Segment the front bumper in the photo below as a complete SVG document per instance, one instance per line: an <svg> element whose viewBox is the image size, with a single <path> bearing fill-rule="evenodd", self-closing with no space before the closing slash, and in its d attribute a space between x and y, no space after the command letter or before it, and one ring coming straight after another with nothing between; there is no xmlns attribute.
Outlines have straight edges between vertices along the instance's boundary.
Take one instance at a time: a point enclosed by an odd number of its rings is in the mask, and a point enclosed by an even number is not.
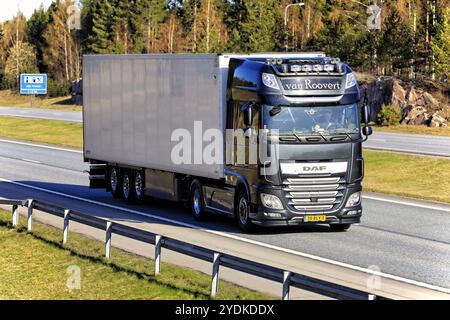
<svg viewBox="0 0 450 320"><path fill-rule="evenodd" d="M292 226L318 224L351 224L360 223L362 214L362 205L360 203L350 208L346 208L345 205L350 195L361 190L362 189L360 184L351 184L346 187L343 199L339 206L329 211L319 212L305 212L293 210L291 206L289 206L285 197L285 192L276 187L268 186L261 188L260 192L277 196L283 203L284 209L280 210L268 209L262 205L258 195L258 204L250 215L252 222L257 225L266 227L275 226ZM310 215L326 215L326 221L316 222L305 222L305 217Z"/></svg>

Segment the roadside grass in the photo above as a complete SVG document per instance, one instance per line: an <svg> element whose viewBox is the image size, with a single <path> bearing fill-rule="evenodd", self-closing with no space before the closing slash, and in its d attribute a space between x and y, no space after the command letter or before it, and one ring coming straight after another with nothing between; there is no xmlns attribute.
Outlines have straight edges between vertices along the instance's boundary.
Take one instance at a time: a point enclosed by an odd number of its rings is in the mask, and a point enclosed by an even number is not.
<svg viewBox="0 0 450 320"><path fill-rule="evenodd" d="M113 248L110 262L104 258L104 244L75 233L70 233L68 245L61 245L62 231L38 222L33 223L33 233L27 233L24 225L20 225L17 230L10 226L11 214L0 209L0 271L0 299L44 299L57 300L72 299L99 300L110 299L114 300L125 299L150 299L163 300L194 299L205 300L209 299L211 277L190 269L164 263L161 267L161 273L156 278L153 274L154 266L153 261ZM216 298L236 300L245 299L260 300L273 298L264 294L248 290L221 280ZM81 276L81 290L68 290L67 283L72 283L68 266L79 266Z"/></svg>
<svg viewBox="0 0 450 320"><path fill-rule="evenodd" d="M445 202L450 203L450 160L439 158L400 154L396 153L372 151L364 151L365 163L365 178L363 182L364 190L421 199Z"/></svg>
<svg viewBox="0 0 450 320"><path fill-rule="evenodd" d="M81 106L74 105L70 103L70 96L53 98L44 97L40 96L35 96L35 108L50 109L60 110L79 111L83 110ZM31 97L28 95L21 95L14 93L9 90L0 90L0 107L4 106L9 107L31 107Z"/></svg>
<svg viewBox="0 0 450 320"><path fill-rule="evenodd" d="M442 136L450 136L450 127L432 127L422 126L406 125L384 126L377 126L373 126L375 131L388 132L396 133L417 134L423 135Z"/></svg>
<svg viewBox="0 0 450 320"><path fill-rule="evenodd" d="M82 124L76 123L53 120L45 120L35 119L17 118L4 116L0 118L0 137L12 139L29 141L48 144L52 144L62 146L80 149L82 148L83 144Z"/></svg>

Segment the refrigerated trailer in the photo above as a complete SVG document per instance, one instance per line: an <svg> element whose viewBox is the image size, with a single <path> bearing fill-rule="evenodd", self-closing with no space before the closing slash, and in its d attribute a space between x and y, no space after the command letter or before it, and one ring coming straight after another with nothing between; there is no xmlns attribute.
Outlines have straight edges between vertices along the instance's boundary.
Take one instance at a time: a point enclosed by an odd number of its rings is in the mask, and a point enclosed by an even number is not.
<svg viewBox="0 0 450 320"><path fill-rule="evenodd" d="M186 202L195 218L201 220L209 213L225 214L233 218L242 230L248 231L253 225L270 226L282 226L315 223L329 224L333 230L346 230L353 223L359 222L362 214L361 197L361 183L363 176L362 142L372 133L368 125L369 107L359 104L360 94L355 77L349 66L322 53L263 53L246 55L230 54L94 55L83 56L83 98L84 160L90 163L89 178L91 188L106 188L114 197L122 198L129 203L142 203L147 197Z"/></svg>

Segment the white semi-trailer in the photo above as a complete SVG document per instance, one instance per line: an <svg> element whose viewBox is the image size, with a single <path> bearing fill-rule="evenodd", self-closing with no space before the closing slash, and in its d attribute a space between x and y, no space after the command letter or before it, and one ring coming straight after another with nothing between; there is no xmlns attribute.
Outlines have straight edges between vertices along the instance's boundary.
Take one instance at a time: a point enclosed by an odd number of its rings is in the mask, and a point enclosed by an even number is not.
<svg viewBox="0 0 450 320"><path fill-rule="evenodd" d="M358 107L359 91L351 69L337 59L328 58L322 53L223 55L217 54L143 55L88 55L83 58L83 89L84 157L90 164L90 187L104 187L116 197L124 198L128 202L143 202L146 196L188 202L195 218L202 219L208 211L232 216L243 230L247 230L253 225L295 225L305 223L327 223L334 229L347 229L350 224L359 222L362 212L360 197L363 163L361 153L362 131L367 137L371 132L370 127L361 128L359 121L361 114L365 122L368 115L367 107ZM263 146L277 144L276 161L251 161L247 155L244 162L237 159L237 149L250 153L250 140L262 147L260 131L266 131L270 141ZM235 141L239 135L232 137L234 144L227 144L226 130L244 132L244 143ZM205 149L214 144L213 161L205 158ZM223 134L223 139L212 138L208 133Z"/></svg>

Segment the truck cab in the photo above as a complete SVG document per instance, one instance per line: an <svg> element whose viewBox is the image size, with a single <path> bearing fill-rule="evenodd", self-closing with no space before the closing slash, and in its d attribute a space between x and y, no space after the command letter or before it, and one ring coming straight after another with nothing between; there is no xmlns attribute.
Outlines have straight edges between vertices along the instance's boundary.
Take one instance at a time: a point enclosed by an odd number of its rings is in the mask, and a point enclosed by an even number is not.
<svg viewBox="0 0 450 320"><path fill-rule="evenodd" d="M244 143L227 144L227 160L225 174L226 183L236 188L234 207L237 224L244 230L250 229L252 225L271 226L283 226L315 223L328 224L334 230L345 230L355 223L359 223L362 215L361 194L364 171L364 159L362 155L362 143L372 131L368 125L369 111L367 106L359 104L360 94L356 78L350 67L336 58L332 58L319 54L231 57L229 62L226 119L226 128L230 130L244 130L246 139ZM256 143L261 148L276 146L269 160L249 161L249 155L242 161L238 161L235 150L241 147L248 153L252 143ZM265 146L261 140L262 133L268 138Z"/></svg>

